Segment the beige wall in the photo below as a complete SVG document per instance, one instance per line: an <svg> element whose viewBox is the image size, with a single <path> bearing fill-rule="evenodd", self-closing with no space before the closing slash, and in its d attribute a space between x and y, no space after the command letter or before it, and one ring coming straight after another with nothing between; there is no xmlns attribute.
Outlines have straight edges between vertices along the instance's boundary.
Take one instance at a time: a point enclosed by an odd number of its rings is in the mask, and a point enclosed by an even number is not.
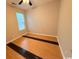
<svg viewBox="0 0 79 59"><path fill-rule="evenodd" d="M59 17L59 22L58 27L59 25L58 32L58 40L60 44L62 51L65 57L70 57L71 56L72 42L72 27L71 29L72 25L72 10L71 5L72 1L70 0L61 0L60 12Z"/></svg>
<svg viewBox="0 0 79 59"><path fill-rule="evenodd" d="M33 32L34 33L44 34L51 35L57 35L57 27L58 19L59 5L59 1L57 0L55 1L50 3L42 6L40 6L34 9L32 9L29 11L28 12L27 14L26 12L28 25L29 27L29 31Z"/></svg>
<svg viewBox="0 0 79 59"><path fill-rule="evenodd" d="M6 9L7 14L6 17L7 17L6 21L7 19L6 30L7 34L6 39L7 37L7 42L8 42L18 37L18 36L22 36L20 35L27 32L27 27L25 30L21 31L18 30L18 24L16 18L16 12L20 12L24 13L22 10L12 7L7 4L7 11Z"/></svg>

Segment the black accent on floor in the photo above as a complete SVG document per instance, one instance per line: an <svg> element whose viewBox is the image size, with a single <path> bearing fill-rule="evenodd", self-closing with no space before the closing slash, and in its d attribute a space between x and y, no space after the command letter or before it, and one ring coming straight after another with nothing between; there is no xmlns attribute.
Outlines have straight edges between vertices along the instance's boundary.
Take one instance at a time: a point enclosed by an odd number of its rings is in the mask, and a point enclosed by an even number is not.
<svg viewBox="0 0 79 59"><path fill-rule="evenodd" d="M41 57L37 56L34 54L20 47L19 47L16 45L12 43L10 43L6 45L11 48L18 53L24 57L26 58L24 59L43 59Z"/></svg>
<svg viewBox="0 0 79 59"><path fill-rule="evenodd" d="M29 38L40 41L52 44L57 45L59 45L58 42L50 41L43 39L32 37L25 35L22 36L28 38Z"/></svg>

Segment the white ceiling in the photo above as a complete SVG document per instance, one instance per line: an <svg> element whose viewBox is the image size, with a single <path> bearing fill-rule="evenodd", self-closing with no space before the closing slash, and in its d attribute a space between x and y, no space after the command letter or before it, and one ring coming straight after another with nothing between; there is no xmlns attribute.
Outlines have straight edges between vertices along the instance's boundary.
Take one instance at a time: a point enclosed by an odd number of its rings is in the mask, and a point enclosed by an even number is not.
<svg viewBox="0 0 79 59"><path fill-rule="evenodd" d="M47 3L52 2L56 0L29 0L32 2L33 6L33 7L37 7L42 5L45 4L49 4ZM22 3L21 5L17 5L19 8L24 9L28 9L30 6L26 3ZM19 1L22 1L20 0L7 0L7 3L10 4L12 3L10 2L13 2L17 4Z"/></svg>
<svg viewBox="0 0 79 59"><path fill-rule="evenodd" d="M38 6L43 4L47 4L47 3L55 0L31 0L33 4L34 4Z"/></svg>

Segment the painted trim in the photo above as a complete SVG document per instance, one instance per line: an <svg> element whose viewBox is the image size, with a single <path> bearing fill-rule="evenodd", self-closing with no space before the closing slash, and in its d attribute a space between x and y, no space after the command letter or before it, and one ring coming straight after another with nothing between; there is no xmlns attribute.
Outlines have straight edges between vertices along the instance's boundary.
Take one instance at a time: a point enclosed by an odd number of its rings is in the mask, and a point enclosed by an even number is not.
<svg viewBox="0 0 79 59"><path fill-rule="evenodd" d="M61 53L63 57L63 59L66 59L63 52L62 48L59 41L59 37L57 37L57 41L58 41Z"/></svg>
<svg viewBox="0 0 79 59"><path fill-rule="evenodd" d="M26 33L24 33L20 35L15 38L14 38L11 40L7 42L7 44L14 41L15 40L16 40L24 35L28 34Z"/></svg>
<svg viewBox="0 0 79 59"><path fill-rule="evenodd" d="M51 37L58 37L53 35L42 34L30 32L28 32L28 34L32 34L41 35Z"/></svg>
<svg viewBox="0 0 79 59"><path fill-rule="evenodd" d="M66 59L72 59L72 57L66 57Z"/></svg>

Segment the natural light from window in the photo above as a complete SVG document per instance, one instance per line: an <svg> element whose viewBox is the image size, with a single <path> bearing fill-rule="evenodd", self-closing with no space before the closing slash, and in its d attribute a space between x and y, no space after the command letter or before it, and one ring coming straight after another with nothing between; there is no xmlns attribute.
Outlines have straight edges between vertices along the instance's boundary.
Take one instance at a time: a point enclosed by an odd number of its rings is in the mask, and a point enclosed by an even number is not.
<svg viewBox="0 0 79 59"><path fill-rule="evenodd" d="M17 12L16 11L16 15L18 23L18 27L20 31L25 29L24 18L24 14Z"/></svg>

